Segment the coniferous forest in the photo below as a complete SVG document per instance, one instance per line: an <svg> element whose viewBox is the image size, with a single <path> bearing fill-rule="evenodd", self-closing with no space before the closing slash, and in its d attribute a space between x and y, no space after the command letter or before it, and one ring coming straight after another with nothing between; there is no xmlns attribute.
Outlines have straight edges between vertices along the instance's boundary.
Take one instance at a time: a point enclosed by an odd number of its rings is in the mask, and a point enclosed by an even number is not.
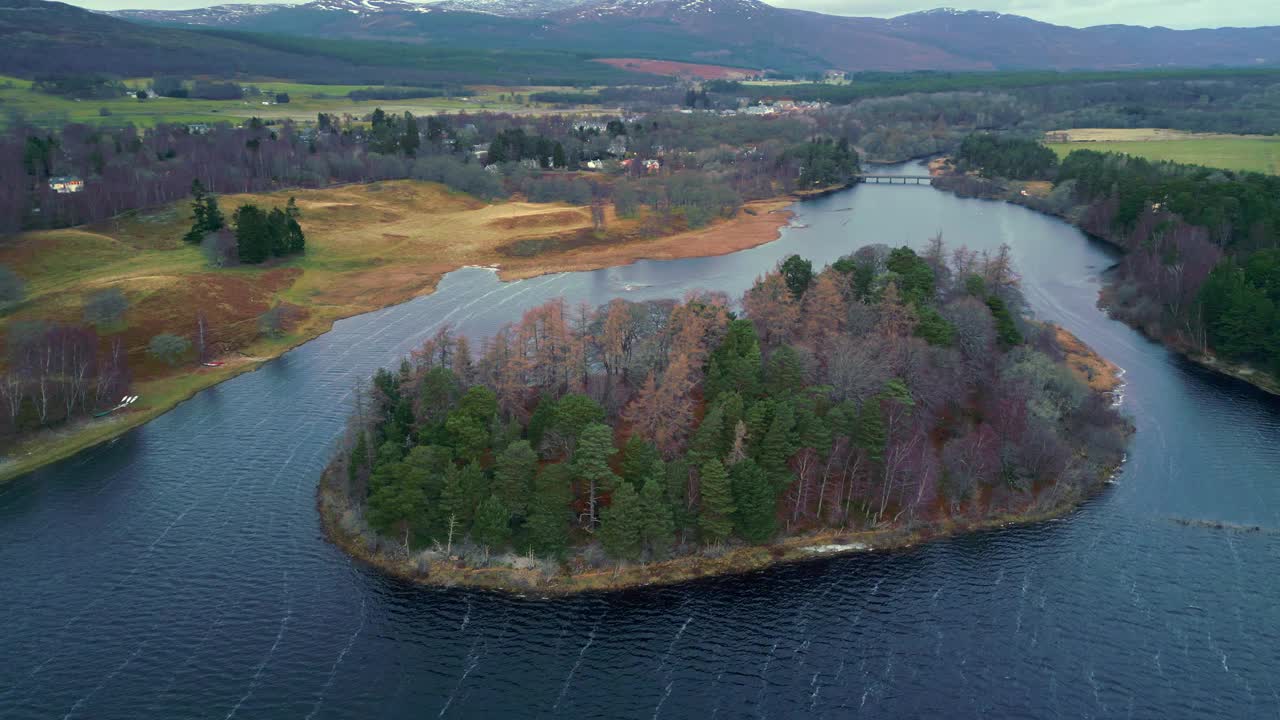
<svg viewBox="0 0 1280 720"><path fill-rule="evenodd" d="M827 528L873 529L1059 508L1084 496L1121 457L1126 428L1106 394L1093 391L1067 369L1053 329L1021 319L1017 277L1005 250L990 256L959 248L949 252L937 237L922 256L905 247L867 246L823 270L794 255L761 278L736 304L720 293L692 293L681 301L613 302L598 308L546 303L479 343L443 328L394 370L380 370L358 401L349 435L326 475L343 499L342 532L365 538L371 548L421 560L461 555L473 566L500 564L517 555L580 568L701 553Z"/></svg>

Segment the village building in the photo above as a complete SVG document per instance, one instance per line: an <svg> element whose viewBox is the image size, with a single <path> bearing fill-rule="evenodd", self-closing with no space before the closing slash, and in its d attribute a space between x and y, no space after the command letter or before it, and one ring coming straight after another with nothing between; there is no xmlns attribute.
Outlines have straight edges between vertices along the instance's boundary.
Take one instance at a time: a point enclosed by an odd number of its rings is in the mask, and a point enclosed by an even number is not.
<svg viewBox="0 0 1280 720"><path fill-rule="evenodd" d="M76 193L82 191L84 187L84 180L75 176L56 176L48 179L48 184L49 188L60 194Z"/></svg>

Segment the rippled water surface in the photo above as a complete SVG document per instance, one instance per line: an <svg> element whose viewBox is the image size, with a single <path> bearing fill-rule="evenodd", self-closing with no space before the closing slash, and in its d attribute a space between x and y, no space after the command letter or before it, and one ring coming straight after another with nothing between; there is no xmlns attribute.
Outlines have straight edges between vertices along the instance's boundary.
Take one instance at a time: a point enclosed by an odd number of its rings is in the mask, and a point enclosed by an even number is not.
<svg viewBox="0 0 1280 720"><path fill-rule="evenodd" d="M332 332L247 375L210 389L140 430L0 488L0 717L308 718L569 716L580 717L1278 717L1280 706L1280 402L1187 365L1094 308L1099 274L1115 257L1074 229L1017 207L958 198L923 187L871 185L803 204L779 242L728 256L635 265L503 284L487 271L467 268L447 276L433 296L338 323ZM482 336L528 307L558 294L574 303L676 296L695 286L739 293L778 259L794 251L824 264L868 242L918 245L941 229L950 243L989 248L1011 243L1035 312L1068 328L1127 370L1125 406L1139 429L1117 485L1063 521L942 541L910 550L845 558L671 588L551 601L412 587L356 564L322 541L313 504L315 482L342 427L352 389L378 366L390 364L445 321ZM1261 526L1249 533L1183 526L1174 517Z"/></svg>

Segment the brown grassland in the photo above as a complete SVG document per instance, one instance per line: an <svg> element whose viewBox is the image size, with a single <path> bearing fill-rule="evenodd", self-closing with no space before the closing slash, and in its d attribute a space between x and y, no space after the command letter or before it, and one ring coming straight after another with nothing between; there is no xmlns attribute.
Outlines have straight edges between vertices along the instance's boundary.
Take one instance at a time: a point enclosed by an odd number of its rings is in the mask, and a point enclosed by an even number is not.
<svg viewBox="0 0 1280 720"><path fill-rule="evenodd" d="M623 219L607 208L605 230L594 230L589 208L518 201L488 203L429 182L395 181L333 188L220 197L225 214L250 201L268 209L296 198L307 239L306 256L252 267L212 269L199 249L180 240L190 223L186 203L130 213L93 226L25 233L0 240L0 262L27 280L28 299L0 319L0 338L17 322L34 319L82 323L84 299L96 289L121 288L130 304L119 327L99 328L102 334L123 338L141 400L126 413L40 434L15 447L0 464L0 482L112 437L161 414L195 392L244 371L328 330L334 321L431 293L443 274L466 265L496 266L506 281L549 273L623 265L644 258L663 259L723 254L772 241L788 218L787 199L753 203L736 217L693 231L676 227L655 238L643 218ZM207 369L192 360L171 368L146 354L149 339L162 332L194 337L198 309L207 314L210 353L226 365ZM258 317L278 303L287 317L283 334L270 338L259 332Z"/></svg>

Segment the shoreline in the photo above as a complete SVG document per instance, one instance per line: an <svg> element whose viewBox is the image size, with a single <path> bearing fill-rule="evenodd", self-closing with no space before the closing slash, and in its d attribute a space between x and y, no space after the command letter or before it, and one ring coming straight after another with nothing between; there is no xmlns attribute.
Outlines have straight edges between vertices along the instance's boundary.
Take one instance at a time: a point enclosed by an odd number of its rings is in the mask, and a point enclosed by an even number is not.
<svg viewBox="0 0 1280 720"><path fill-rule="evenodd" d="M950 173L950 157L944 156L929 162L930 173L934 176L933 188L961 197L1014 204L1059 220L1079 230L1088 236L1124 252L1124 247L1110 238L1086 232L1073 214L1053 212L1029 200L1040 199L1033 195L1024 196L1017 193L1017 189L1007 183L1026 184L1019 181L981 179L987 192L975 193L963 192L960 188L948 186L948 180L966 177ZM1229 362L1212 354L1200 353L1194 350L1152 335L1144 328L1112 314L1104 299L1108 287L1105 283L1099 291L1099 307L1106 311L1109 317L1135 330L1145 338L1154 342L1201 368L1222 377L1245 383L1267 394L1280 397L1280 379L1273 379L1264 372L1245 364Z"/></svg>
<svg viewBox="0 0 1280 720"><path fill-rule="evenodd" d="M897 550L977 532L1043 523L1068 515L1105 490L1125 461L1124 454L1107 462L1104 473L1080 491L1062 496L1056 503L1041 507L1035 496L1026 510L998 512L984 517L949 517L913 525L893 525L871 530L823 529L780 539L767 545L737 545L715 556L697 553L655 562L619 564L613 568L574 573L561 562L553 573L531 559L505 554L506 564L489 567L469 566L455 556L432 559L387 542L369 530L345 491L341 463L337 456L325 467L317 484L315 501L323 537L345 554L391 576L420 586L491 591L520 597L535 596L546 599L592 592L616 592L647 587L667 586L711 578L738 576L778 566L819 561L840 555ZM1058 337L1069 343L1067 366L1096 392L1115 399L1123 392L1123 370L1101 356L1068 331L1054 325Z"/></svg>
<svg viewBox="0 0 1280 720"><path fill-rule="evenodd" d="M111 441L159 417L204 390L256 369L301 345L329 332L336 321L410 301L433 293L444 275L473 263L459 262L421 276L421 281L412 290L389 294L377 306L349 312L347 307L302 328L300 332L250 357L242 357L221 368L195 368L190 372L141 383L134 390L147 401L157 398L156 402L101 420L85 418L70 425L49 429L15 444L0 462L0 485L76 454ZM620 244L590 245L553 252L544 257L515 258L495 268L504 282L563 272L587 271L628 265L645 259L662 260L724 255L775 241L792 216L787 208L803 197L785 195L744 204L736 216L700 229L649 239L628 240ZM153 391L148 394L146 384L151 383Z"/></svg>
<svg viewBox="0 0 1280 720"><path fill-rule="evenodd" d="M533 565L523 566L472 567L452 558L430 562L424 569L414 556L399 551L394 555L382 549L376 539L346 530L341 519L348 510L338 491L329 485L332 467L326 468L316 492L316 505L324 538L345 554L388 575L424 587L491 591L519 597L534 596L546 599L596 592L618 592L641 588L671 586L705 579L739 576L779 566L816 562L845 555L900 550L927 543L988 531L1041 524L1067 516L1104 491L1124 462L1121 458L1083 493L1067 497L1055 505L976 518L948 518L912 526L893 526L870 530L823 530L785 538L769 545L734 546L716 557L694 554L657 562L624 564L616 568L576 574L561 568L550 576Z"/></svg>

